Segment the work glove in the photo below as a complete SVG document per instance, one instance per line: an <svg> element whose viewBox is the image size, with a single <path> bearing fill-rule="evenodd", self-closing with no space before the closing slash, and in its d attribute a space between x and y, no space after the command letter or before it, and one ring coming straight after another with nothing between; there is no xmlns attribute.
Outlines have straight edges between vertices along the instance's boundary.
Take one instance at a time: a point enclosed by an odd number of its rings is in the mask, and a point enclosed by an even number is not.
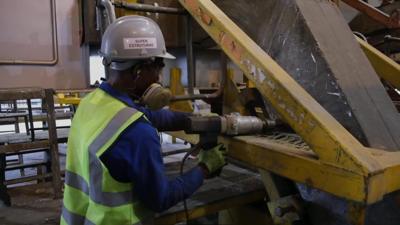
<svg viewBox="0 0 400 225"><path fill-rule="evenodd" d="M227 151L223 144L218 144L218 145L214 147L211 149L205 150L201 150L198 156L198 160L200 165L204 165L208 171L208 174L206 174L206 178L210 178L219 175L222 169L226 164L225 158Z"/></svg>

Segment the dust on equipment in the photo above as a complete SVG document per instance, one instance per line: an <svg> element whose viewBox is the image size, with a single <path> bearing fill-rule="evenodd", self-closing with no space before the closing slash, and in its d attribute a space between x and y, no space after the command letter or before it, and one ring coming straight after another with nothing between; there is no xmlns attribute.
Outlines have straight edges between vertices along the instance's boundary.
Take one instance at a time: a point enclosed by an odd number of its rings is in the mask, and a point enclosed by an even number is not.
<svg viewBox="0 0 400 225"><path fill-rule="evenodd" d="M207 150L219 142L228 147L229 161L246 168L245 172L240 169L230 167L218 178L188 200L191 206L189 213L191 219L203 216L222 210L220 220L230 224L258 223L263 224L370 225L400 225L400 205L397 200L400 187L400 127L400 98L396 90L400 90L400 65L367 42L362 35L356 38L337 5L341 1L299 0L195 0L161 1L159 6L152 1L127 1L91 0L92 5L84 3L83 14L94 20L89 28L85 26L84 43L92 43L114 19L131 13L148 15L160 23L174 47L185 46L188 81L187 95L180 81L180 68L171 69L175 104L170 107L176 110L191 111L193 100L202 99L210 103L212 110L220 115L202 116L192 116L187 119L185 132L171 132L175 136ZM196 70L193 45L202 50L216 49L220 50L221 79L216 90L195 94ZM400 28L398 2L385 1L382 7L387 13L382 12L363 1L355 0L342 0L348 5L362 12L378 23L380 30L394 30ZM156 218L159 224L173 224L185 220L181 204ZM231 63L236 64L237 72L245 77L239 86L233 77ZM0 146L1 154L18 153L10 143ZM57 102L79 104L80 97L69 98L59 97ZM262 200L262 204L256 207L240 208L245 204ZM398 42L398 38L387 35L383 41ZM59 193L61 183L54 179L55 193ZM363 26L351 24L367 33L373 33ZM52 137L53 141L40 142L47 146L56 141L58 137ZM171 16L171 23L178 26L167 26L167 16ZM176 165L171 167L171 174L177 175ZM184 26L184 32L180 32L180 25ZM177 36L176 40L171 37L171 33ZM204 196L210 196L205 202Z"/></svg>

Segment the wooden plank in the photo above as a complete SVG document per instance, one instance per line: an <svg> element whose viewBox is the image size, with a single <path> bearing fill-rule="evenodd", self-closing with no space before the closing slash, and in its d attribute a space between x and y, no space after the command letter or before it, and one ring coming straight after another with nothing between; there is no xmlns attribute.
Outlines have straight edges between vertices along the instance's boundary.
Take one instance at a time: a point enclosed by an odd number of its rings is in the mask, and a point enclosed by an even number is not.
<svg viewBox="0 0 400 225"><path fill-rule="evenodd" d="M0 134L0 144L6 143L9 144L23 143L27 142L31 142L31 137L29 136L25 133L10 133L8 134ZM69 132L69 128L60 128L58 129L57 130L57 139L59 143L66 142ZM47 129L43 131L35 131L35 140L48 140L49 137Z"/></svg>
<svg viewBox="0 0 400 225"><path fill-rule="evenodd" d="M49 142L48 140L44 140L42 141L30 142L14 144L6 145L0 145L0 154L5 153L17 153L20 151L28 149L35 149L48 148L49 144Z"/></svg>
<svg viewBox="0 0 400 225"><path fill-rule="evenodd" d="M47 162L45 161L41 161L39 162L35 162L16 164L11 165L7 165L5 169L6 171L10 170L14 170L23 168L27 168L34 167L43 166L47 164Z"/></svg>
<svg viewBox="0 0 400 225"><path fill-rule="evenodd" d="M55 119L71 119L73 116L73 112L55 112ZM44 121L48 118L47 117L45 113L42 113L38 114L34 114L33 117L33 121Z"/></svg>
<svg viewBox="0 0 400 225"><path fill-rule="evenodd" d="M62 198L62 187L60 171L60 166L58 146L57 135L57 130L55 120L54 104L54 100L53 96L54 92L52 89L45 89L45 95L44 104L47 111L47 118L48 130L50 150L50 157L51 167L52 179L54 191L54 198Z"/></svg>
<svg viewBox="0 0 400 225"><path fill-rule="evenodd" d="M31 181L40 180L44 180L46 178L52 177L52 174L43 174L41 175L37 175L25 177L15 178L16 179L6 180L5 183L7 185L11 185L15 184L28 182Z"/></svg>
<svg viewBox="0 0 400 225"><path fill-rule="evenodd" d="M0 89L0 101L18 100L21 99L39 99L44 98L45 94L44 93L44 89L40 88L13 88L11 89Z"/></svg>
<svg viewBox="0 0 400 225"><path fill-rule="evenodd" d="M9 118L22 117L27 116L27 113L25 112L18 112L14 113L0 113L0 118Z"/></svg>
<svg viewBox="0 0 400 225"><path fill-rule="evenodd" d="M194 219L210 215L218 212L222 210L229 209L259 201L263 200L265 197L265 191L261 190L255 192L247 193L242 195L234 196L230 198L215 202L211 203L206 203L203 205L188 210L189 219ZM158 225L175 224L186 220L184 211L179 211L177 212L168 214L160 216L155 219L155 224Z"/></svg>
<svg viewBox="0 0 400 225"><path fill-rule="evenodd" d="M221 175L212 179L205 180L203 185L191 197L187 199L188 210L190 219L198 218L204 216L226 209L232 208L265 199L265 192L262 183L258 174L232 165L227 165L222 171ZM156 224L175 224L185 220L185 214L182 202L181 202L156 217ZM165 165L168 177L176 177L179 173L179 169L180 163L170 163ZM189 160L184 168L190 168L194 166L196 162L195 160Z"/></svg>

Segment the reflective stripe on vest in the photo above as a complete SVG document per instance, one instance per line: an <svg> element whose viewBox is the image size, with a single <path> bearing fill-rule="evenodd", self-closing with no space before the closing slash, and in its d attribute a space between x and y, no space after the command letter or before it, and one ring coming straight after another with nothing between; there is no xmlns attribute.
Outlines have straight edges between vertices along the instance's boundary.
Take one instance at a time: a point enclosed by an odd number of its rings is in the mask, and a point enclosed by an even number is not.
<svg viewBox="0 0 400 225"><path fill-rule="evenodd" d="M85 101L82 101L76 113L71 129L67 153L67 161L65 177L65 185L64 202L61 221L61 224L78 225L134 224L140 224L141 220L154 214L147 209L133 196L132 187L133 184L117 182L110 174L105 166L101 161L100 157L117 139L124 130L144 114L135 109L127 106L118 100L110 96L102 90L98 89L88 95Z"/></svg>
<svg viewBox="0 0 400 225"><path fill-rule="evenodd" d="M67 224L72 225L82 224L83 225L95 225L94 223L90 221L86 218L85 217L71 212L63 206L62 211L62 216L64 220L65 220Z"/></svg>
<svg viewBox="0 0 400 225"><path fill-rule="evenodd" d="M100 160L99 159L96 154L105 143L111 139L111 138L131 116L138 112L137 110L129 107L126 107L119 111L103 130L89 146L89 159L90 185L86 182L84 178L77 174L66 170L65 180L65 184L75 188L89 195L92 201L105 206L114 207L130 203L134 200L133 197L132 191L120 192L102 192L103 176L103 172Z"/></svg>
<svg viewBox="0 0 400 225"><path fill-rule="evenodd" d="M117 113L107 126L94 141L90 144L89 149L89 160L90 166L89 170L90 174L90 196L93 201L100 204L112 207L122 205L129 203L133 201L132 197L133 197L132 191L120 192L113 193L109 192L103 192L101 189L103 182L103 173L101 163L99 159L96 154L105 143L111 139L111 138L129 118L139 111L130 107L126 107Z"/></svg>

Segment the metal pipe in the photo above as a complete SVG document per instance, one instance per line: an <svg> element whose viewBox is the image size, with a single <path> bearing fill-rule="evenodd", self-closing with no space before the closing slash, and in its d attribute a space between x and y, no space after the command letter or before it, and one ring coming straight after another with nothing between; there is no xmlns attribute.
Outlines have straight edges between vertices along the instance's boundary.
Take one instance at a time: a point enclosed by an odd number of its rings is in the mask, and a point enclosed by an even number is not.
<svg viewBox="0 0 400 225"><path fill-rule="evenodd" d="M97 31L101 31L102 29L101 25L102 23L102 13L100 9L98 8L100 7L97 7L95 8L96 12L96 29Z"/></svg>
<svg viewBox="0 0 400 225"><path fill-rule="evenodd" d="M108 26L116 20L116 18L114 6L111 1L112 0L97 0L96 3L96 22L98 23L96 27L100 32L101 36L102 37ZM107 79L109 76L109 68L105 66L105 75Z"/></svg>
<svg viewBox="0 0 400 225"><path fill-rule="evenodd" d="M110 0L100 0L99 5L104 7L106 11L107 15L107 19L109 24L110 24L116 20L116 18L114 6Z"/></svg>
<svg viewBox="0 0 400 225"><path fill-rule="evenodd" d="M358 37L367 42L368 42L368 41L365 35L360 32L354 31L356 32L353 32L354 35Z"/></svg>
<svg viewBox="0 0 400 225"><path fill-rule="evenodd" d="M192 20L190 15L186 15L186 27L185 31L186 43L186 55L187 63L188 83L188 91L189 95L193 95L194 93L194 88L195 80L194 82L195 77L194 62L193 52L192 33Z"/></svg>
<svg viewBox="0 0 400 225"><path fill-rule="evenodd" d="M222 117L221 118L221 133L229 135L235 135L254 134L262 132L269 124L265 122L257 117L253 116L242 116L238 113L231 113L233 114L226 115Z"/></svg>
<svg viewBox="0 0 400 225"><path fill-rule="evenodd" d="M172 97L171 101L180 101L189 100L204 99L215 98L214 93L210 94L192 94L176 96Z"/></svg>
<svg viewBox="0 0 400 225"><path fill-rule="evenodd" d="M171 101L179 101L188 100L205 99L216 98L220 96L223 92L225 83L228 71L227 73L227 58L224 52L221 51L220 63L221 65L221 77L220 84L218 90L213 93L209 94L190 94L186 95L174 96L172 97Z"/></svg>
<svg viewBox="0 0 400 225"><path fill-rule="evenodd" d="M120 8L122 8L130 10L145 12L156 13L173 14L182 15L187 14L186 11L187 10L177 8L167 7L155 6L147 4L132 3L122 2L116 2L114 3L113 3L115 7Z"/></svg>
<svg viewBox="0 0 400 225"><path fill-rule="evenodd" d="M394 37L390 35L386 35L384 38L385 41L391 41L400 42L400 38L398 37Z"/></svg>
<svg viewBox="0 0 400 225"><path fill-rule="evenodd" d="M49 60L0 60L0 64L15 65L15 64L30 65L55 65L58 61L59 58L58 53L58 41L57 30L56 9L56 1L54 0L50 0L51 7L50 8L51 19L52 33L52 48L53 58Z"/></svg>
<svg viewBox="0 0 400 225"><path fill-rule="evenodd" d="M110 0L97 0L96 3L96 30L100 31L102 37L106 29L112 22L116 20L116 17L114 7ZM107 74L107 69L106 71L106 76Z"/></svg>

